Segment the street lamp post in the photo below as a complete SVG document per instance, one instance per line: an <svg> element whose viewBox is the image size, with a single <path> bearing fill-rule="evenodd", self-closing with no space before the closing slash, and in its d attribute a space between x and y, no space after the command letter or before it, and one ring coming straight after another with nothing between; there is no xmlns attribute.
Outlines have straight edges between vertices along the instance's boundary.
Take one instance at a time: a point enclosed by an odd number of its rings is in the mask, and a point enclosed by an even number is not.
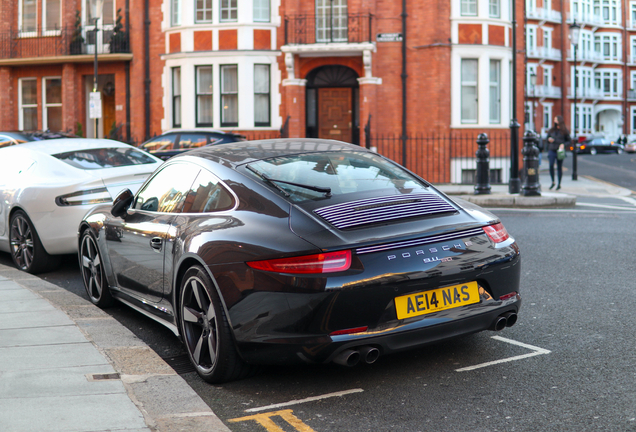
<svg viewBox="0 0 636 432"><path fill-rule="evenodd" d="M570 38L573 48L574 70L574 112L573 139L572 137L573 146L572 180L578 180L577 165L577 134L578 114L576 105L577 101L577 84L578 80L577 69L577 50L580 32L580 25L574 20L570 27Z"/></svg>
<svg viewBox="0 0 636 432"><path fill-rule="evenodd" d="M512 117L510 125L510 131L511 135L510 144L510 167L509 194L516 194L520 192L521 186L521 182L519 176L519 159L518 136L519 124L516 117L517 105L516 90L517 79L516 75L517 67L516 27L517 23L516 16L516 0L511 0L512 6L511 10L512 14Z"/></svg>
<svg viewBox="0 0 636 432"><path fill-rule="evenodd" d="M94 72L93 89L93 93L98 93L98 23L102 13L103 4L104 0L93 0L90 6L92 18L94 19ZM94 138L98 138L98 117L94 117ZM101 103L101 97L100 99L100 105Z"/></svg>
<svg viewBox="0 0 636 432"><path fill-rule="evenodd" d="M530 81L532 88L532 116L533 128L536 134L537 131L536 116L536 106L537 108L536 99L536 90L537 76L534 72L530 76Z"/></svg>

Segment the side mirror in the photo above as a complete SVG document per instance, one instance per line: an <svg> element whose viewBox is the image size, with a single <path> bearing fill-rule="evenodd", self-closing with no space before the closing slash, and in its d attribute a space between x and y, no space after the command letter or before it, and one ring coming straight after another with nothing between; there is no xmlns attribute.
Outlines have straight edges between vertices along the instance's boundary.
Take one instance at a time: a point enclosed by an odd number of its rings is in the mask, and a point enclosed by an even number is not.
<svg viewBox="0 0 636 432"><path fill-rule="evenodd" d="M121 217L125 215L127 210L133 202L134 195L130 189L125 189L118 194L113 203L111 210L111 214L115 217Z"/></svg>

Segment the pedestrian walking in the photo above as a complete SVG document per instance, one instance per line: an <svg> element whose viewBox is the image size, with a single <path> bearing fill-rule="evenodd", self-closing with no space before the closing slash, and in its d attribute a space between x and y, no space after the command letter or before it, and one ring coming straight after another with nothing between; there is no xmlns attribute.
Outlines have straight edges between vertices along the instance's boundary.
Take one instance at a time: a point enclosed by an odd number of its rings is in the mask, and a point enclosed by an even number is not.
<svg viewBox="0 0 636 432"><path fill-rule="evenodd" d="M562 116L556 116L554 119L554 125L548 132L547 145L549 165L549 170L552 182L550 189L555 188L555 163L557 170L557 178L558 182L556 188L558 191L561 187L563 161L565 157L565 149L571 142L569 131L566 127Z"/></svg>

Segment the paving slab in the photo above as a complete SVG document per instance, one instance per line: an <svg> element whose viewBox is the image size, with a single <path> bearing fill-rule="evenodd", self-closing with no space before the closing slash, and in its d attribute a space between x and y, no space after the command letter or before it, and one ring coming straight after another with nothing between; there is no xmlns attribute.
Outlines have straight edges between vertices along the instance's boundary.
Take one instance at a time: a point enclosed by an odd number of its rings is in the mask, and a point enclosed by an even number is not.
<svg viewBox="0 0 636 432"><path fill-rule="evenodd" d="M109 364L51 369L27 370L20 370L1 373L0 386L0 399L53 397L62 397L84 395L115 394L113 393L125 394L126 390L120 379L89 380L88 376L95 374L115 374L114 368Z"/></svg>
<svg viewBox="0 0 636 432"><path fill-rule="evenodd" d="M147 427L142 414L131 402L127 394L100 394L98 395L81 395L61 397L19 398L0 399L0 424L3 431L12 432L63 432L128 431L132 430L145 431L151 431Z"/></svg>
<svg viewBox="0 0 636 432"><path fill-rule="evenodd" d="M109 364L107 361L90 342L86 341L81 343L16 347L8 347L0 348L0 372L25 370L52 369L93 365L105 365Z"/></svg>
<svg viewBox="0 0 636 432"><path fill-rule="evenodd" d="M70 324L66 326L42 327L34 329L30 328L6 329L0 330L0 348L33 346L38 345L54 345L76 343L86 343L86 338L74 325Z"/></svg>
<svg viewBox="0 0 636 432"><path fill-rule="evenodd" d="M0 314L0 329L45 327L46 326L56 326L74 324L67 315L56 309L52 310L48 310L40 311L36 313L32 312L5 312Z"/></svg>
<svg viewBox="0 0 636 432"><path fill-rule="evenodd" d="M4 297L5 290L0 295L1 300L0 303L0 314L8 313L31 312L35 312L52 311L57 310L49 302L44 299L38 297L25 300L21 300L7 301Z"/></svg>

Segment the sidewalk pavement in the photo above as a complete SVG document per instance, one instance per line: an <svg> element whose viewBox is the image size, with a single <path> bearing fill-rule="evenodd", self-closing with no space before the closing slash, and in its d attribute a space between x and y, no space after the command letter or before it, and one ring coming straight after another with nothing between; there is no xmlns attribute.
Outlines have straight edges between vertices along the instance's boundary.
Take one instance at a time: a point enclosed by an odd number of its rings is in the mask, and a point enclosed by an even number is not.
<svg viewBox="0 0 636 432"><path fill-rule="evenodd" d="M175 432L180 431L213 432L230 431L186 382L151 349L120 323L87 300L34 276L0 264L0 431L5 432L124 432Z"/></svg>
<svg viewBox="0 0 636 432"><path fill-rule="evenodd" d="M564 208L576 206L576 196L628 196L632 194L631 190L587 176L579 175L576 181L571 179L571 173L564 169L560 190L550 189L551 179L547 170L540 170L539 177L541 188L541 196L523 196L519 194L509 194L507 185L491 185L491 194L483 195L474 195L474 185L434 185L448 195L453 195L484 207L511 208Z"/></svg>

